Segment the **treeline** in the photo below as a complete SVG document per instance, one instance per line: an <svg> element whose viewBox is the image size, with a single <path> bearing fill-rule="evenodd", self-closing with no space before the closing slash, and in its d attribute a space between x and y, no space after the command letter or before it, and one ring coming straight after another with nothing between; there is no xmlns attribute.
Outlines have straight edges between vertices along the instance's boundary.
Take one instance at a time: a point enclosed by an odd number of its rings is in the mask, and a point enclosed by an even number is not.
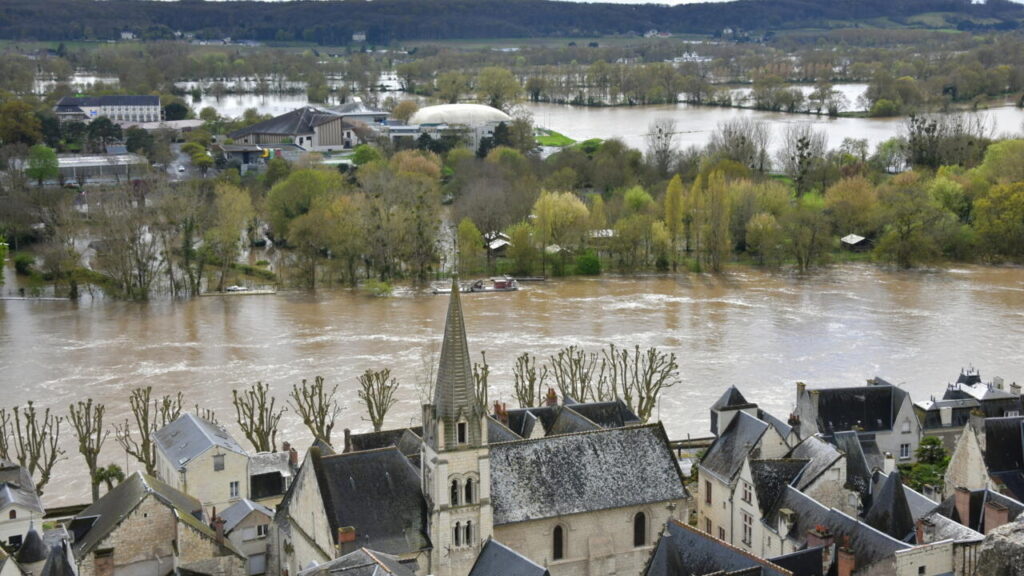
<svg viewBox="0 0 1024 576"><path fill-rule="evenodd" d="M88 0L8 0L0 9L0 38L27 40L101 40L119 38L121 31L132 30L146 38L172 38L175 31L192 32L203 38L219 39L226 37L264 41L305 41L328 45L350 44L354 32L366 32L366 42L379 45L402 40L427 39L597 36L642 33L651 29L692 33L711 34L726 29L767 30L808 27L832 28L860 20L903 19L919 14L941 12L964 15L963 23L974 28L1016 29L1024 9L1006 0L975 4L967 0L925 0L820 2L808 0L780 0L776 2L746 0L725 4L699 4L671 7L652 5L581 4L535 0L443 0L426 4L415 0L387 0L370 3L316 2L237 2L226 4L193 0L165 3L113 0L105 3ZM76 14L74 19L53 19L52 14Z"/></svg>

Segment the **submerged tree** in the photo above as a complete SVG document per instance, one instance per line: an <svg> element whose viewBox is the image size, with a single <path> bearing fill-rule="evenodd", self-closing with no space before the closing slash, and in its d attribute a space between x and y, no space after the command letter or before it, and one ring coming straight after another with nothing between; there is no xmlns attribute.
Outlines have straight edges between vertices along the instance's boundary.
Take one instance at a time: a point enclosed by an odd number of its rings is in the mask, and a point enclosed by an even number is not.
<svg viewBox="0 0 1024 576"><path fill-rule="evenodd" d="M252 444L257 452L273 452L276 448L276 442L277 428L285 407L276 408L276 398L269 395L269 385L258 382L240 394L238 390L232 390L232 402L236 410L237 421L245 436Z"/></svg>
<svg viewBox="0 0 1024 576"><path fill-rule="evenodd" d="M90 474L91 494L93 503L99 499L99 488L102 479L98 477L98 457L109 433L103 426L103 419L106 407L100 403L96 403L90 398L85 401L79 401L75 404L70 405L68 419L74 427L75 435L78 442L78 449L86 463Z"/></svg>
<svg viewBox="0 0 1024 576"><path fill-rule="evenodd" d="M365 405L375 432L380 432L386 414L397 401L394 395L399 386L397 378L392 378L390 369L385 369L378 371L368 370L358 378L361 388L357 395Z"/></svg>
<svg viewBox="0 0 1024 576"><path fill-rule="evenodd" d="M128 455L134 458L145 467L147 475L155 475L156 469L154 436L156 431L179 417L182 407L182 392L175 396L165 395L158 400L152 398L152 386L132 390L129 399L130 406L135 424L134 432L128 419L121 425L115 425L115 438Z"/></svg>
<svg viewBox="0 0 1024 576"><path fill-rule="evenodd" d="M549 372L547 365L542 365L539 370L536 364L536 359L528 353L524 353L516 358L513 370L515 397L521 408L540 406L543 402L543 395L544 383L548 376Z"/></svg>
<svg viewBox="0 0 1024 576"><path fill-rule="evenodd" d="M329 392L325 391L323 376L316 376L312 384L308 384L304 378L301 382L301 387L294 384L290 396L289 406L302 418L304 424L314 437L323 441L330 445L331 441L331 433L340 410L335 398L337 390L337 384Z"/></svg>
<svg viewBox="0 0 1024 576"><path fill-rule="evenodd" d="M0 407L0 458L15 461L29 472L36 481L35 489L41 495L51 476L54 465L63 457L64 451L59 446L62 417L51 414L49 407L42 412L36 409L33 402L29 401L26 407L14 407L11 413Z"/></svg>

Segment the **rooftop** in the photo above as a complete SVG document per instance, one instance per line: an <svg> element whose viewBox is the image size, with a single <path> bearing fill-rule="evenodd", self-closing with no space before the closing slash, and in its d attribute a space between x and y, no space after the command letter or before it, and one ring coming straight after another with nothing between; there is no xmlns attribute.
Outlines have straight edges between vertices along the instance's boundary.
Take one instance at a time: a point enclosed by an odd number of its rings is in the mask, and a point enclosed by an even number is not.
<svg viewBox="0 0 1024 576"><path fill-rule="evenodd" d="M219 447L238 454L247 455L247 453L224 428L206 420L200 418L191 413L185 412L177 419L156 432L154 439L158 449L164 454L168 461L179 468L184 468L189 462L213 447Z"/></svg>

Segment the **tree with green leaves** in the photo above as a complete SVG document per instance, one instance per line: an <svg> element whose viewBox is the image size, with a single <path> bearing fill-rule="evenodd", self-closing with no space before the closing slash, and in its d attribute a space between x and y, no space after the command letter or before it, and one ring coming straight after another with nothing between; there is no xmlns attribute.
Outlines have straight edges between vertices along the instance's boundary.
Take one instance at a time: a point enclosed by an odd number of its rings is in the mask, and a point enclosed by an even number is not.
<svg viewBox="0 0 1024 576"><path fill-rule="evenodd" d="M29 149L28 164L26 171L26 175L36 180L40 187L45 180L54 180L58 178L59 174L59 164L57 156L54 150L42 144L38 144Z"/></svg>
<svg viewBox="0 0 1024 576"><path fill-rule="evenodd" d="M465 277L472 273L480 270L483 264L485 253L484 240L482 235L470 218L463 218L459 224L457 232L458 266L459 274Z"/></svg>
<svg viewBox="0 0 1024 576"><path fill-rule="evenodd" d="M684 188L680 177L677 173L672 178L667 186L664 201L664 221L669 235L670 247L670 262L672 271L676 270L678 265L679 245L683 223L683 208Z"/></svg>
<svg viewBox="0 0 1024 576"><path fill-rule="evenodd" d="M518 100L523 90L521 84L508 69L499 67L485 67L479 73L476 84L479 99L491 106L507 112Z"/></svg>
<svg viewBox="0 0 1024 576"><path fill-rule="evenodd" d="M220 264L220 272L217 290L224 291L227 271L236 260L240 251L243 228L254 213L249 193L241 188L227 184L218 184L215 189L214 214L214 224L205 234L206 245Z"/></svg>
<svg viewBox="0 0 1024 576"><path fill-rule="evenodd" d="M240 393L238 389L232 390L232 403L236 411L236 420L244 434L257 452L272 452L276 450L276 437L280 420L286 408L282 407L276 407L276 398L269 394L269 385L258 382Z"/></svg>
<svg viewBox="0 0 1024 576"><path fill-rule="evenodd" d="M378 371L367 369L358 379L360 387L358 394L359 399L363 402L375 432L381 431L387 412L398 402L394 395L399 387L399 381L391 376L391 370L386 368Z"/></svg>

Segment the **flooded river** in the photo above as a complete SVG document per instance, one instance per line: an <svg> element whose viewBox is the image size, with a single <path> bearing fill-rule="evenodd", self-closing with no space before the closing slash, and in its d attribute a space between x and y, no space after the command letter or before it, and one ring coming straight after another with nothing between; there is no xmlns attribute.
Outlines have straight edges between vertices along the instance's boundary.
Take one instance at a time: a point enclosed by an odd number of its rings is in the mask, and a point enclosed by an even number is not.
<svg viewBox="0 0 1024 576"><path fill-rule="evenodd" d="M708 407L728 385L738 385L747 397L783 418L792 409L797 379L814 386L853 385L877 374L905 386L916 400L941 392L963 366L975 365L986 379L999 375L1008 382L1024 380L1024 269L969 267L926 272L891 273L869 265L842 265L806 278L746 270L715 276L572 279L525 285L520 293L464 295L469 343L475 354L484 349L492 369L490 398L511 401L511 369L514 357L523 351L545 356L572 343L596 351L606 344L656 346L678 354L681 382L664 394L658 412L672 438L708 434ZM132 387L151 385L157 393L185 392L186 403L212 409L242 439L233 421L231 389L267 381L282 403L293 382L320 375L339 387L344 412L336 429L368 430L356 396L357 376L366 369L390 367L401 382L400 401L387 418L388 427L419 423L418 386L441 338L447 297L408 291L384 299L340 290L267 296L204 297L189 301L156 301L144 304L103 301L0 301L0 404L11 406L31 400L64 412L69 402L89 396L108 405L108 422L121 421L127 414L127 393ZM85 500L87 492L85 468L68 435L67 454L49 491L48 505ZM281 438L304 446L310 439L293 413L284 414ZM125 457L110 437L102 461L125 463ZM4 295L13 288L9 269Z"/></svg>

